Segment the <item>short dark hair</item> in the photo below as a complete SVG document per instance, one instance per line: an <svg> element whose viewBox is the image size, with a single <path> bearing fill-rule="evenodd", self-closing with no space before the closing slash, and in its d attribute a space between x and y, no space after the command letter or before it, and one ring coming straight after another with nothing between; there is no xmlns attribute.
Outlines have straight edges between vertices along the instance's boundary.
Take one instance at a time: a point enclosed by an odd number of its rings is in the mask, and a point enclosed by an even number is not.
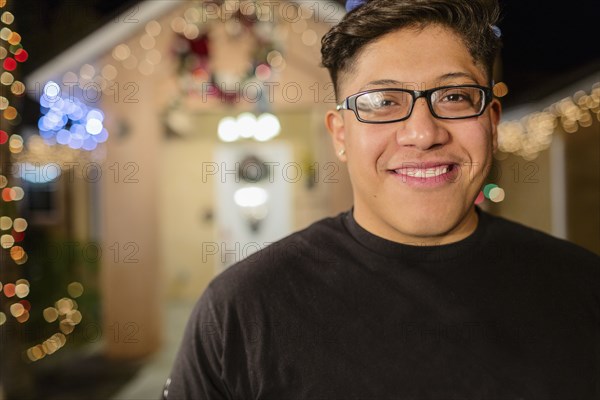
<svg viewBox="0 0 600 400"><path fill-rule="evenodd" d="M433 23L450 28L460 36L474 60L484 67L488 79L492 80L494 60L501 45L500 37L492 28L497 22L500 12L497 0L367 0L364 4L351 11L322 38L322 65L328 69L337 96L339 92L338 73L350 71L357 56L364 47L382 36L406 27L421 29Z"/></svg>

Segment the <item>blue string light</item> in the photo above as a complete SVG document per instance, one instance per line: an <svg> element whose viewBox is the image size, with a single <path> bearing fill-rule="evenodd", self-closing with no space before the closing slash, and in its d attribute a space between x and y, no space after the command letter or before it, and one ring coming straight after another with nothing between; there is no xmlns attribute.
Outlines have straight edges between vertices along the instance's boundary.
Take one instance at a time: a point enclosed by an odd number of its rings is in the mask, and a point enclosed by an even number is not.
<svg viewBox="0 0 600 400"><path fill-rule="evenodd" d="M98 108L89 107L82 101L74 96L61 96L60 86L55 82L49 80L44 87L40 100L40 107L42 115L38 121L40 136L50 145L59 144L68 146L74 149L80 149L88 151L94 150L99 143L105 142L108 138L108 133L103 125L104 113Z"/></svg>

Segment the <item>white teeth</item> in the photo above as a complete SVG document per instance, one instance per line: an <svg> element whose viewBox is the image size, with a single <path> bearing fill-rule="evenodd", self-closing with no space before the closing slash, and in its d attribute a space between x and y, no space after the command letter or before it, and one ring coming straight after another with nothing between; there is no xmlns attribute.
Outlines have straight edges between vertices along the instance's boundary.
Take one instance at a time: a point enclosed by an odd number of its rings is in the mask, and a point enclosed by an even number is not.
<svg viewBox="0 0 600 400"><path fill-rule="evenodd" d="M445 166L440 166L432 168L425 168L427 169L419 168L402 168L394 171L398 174L419 178L427 178L436 177L443 174L447 173L449 169L449 165L443 165Z"/></svg>

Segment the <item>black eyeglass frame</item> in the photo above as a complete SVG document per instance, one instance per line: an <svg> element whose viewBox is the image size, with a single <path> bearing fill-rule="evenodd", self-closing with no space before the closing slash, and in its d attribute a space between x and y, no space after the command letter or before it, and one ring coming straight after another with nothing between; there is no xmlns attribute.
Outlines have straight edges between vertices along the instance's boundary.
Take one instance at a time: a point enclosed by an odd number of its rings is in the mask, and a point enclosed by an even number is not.
<svg viewBox="0 0 600 400"><path fill-rule="evenodd" d="M484 113L486 108L490 104L494 97L492 88L484 86L472 84L458 85L442 86L424 90L414 90L397 88L381 89L372 89L356 93L345 98L344 101L336 106L336 111L345 110L352 110L358 121L371 124L383 124L403 121L407 119L411 116L417 99L424 97L431 113L435 118L453 120L466 119L480 116ZM373 121L365 120L359 116L356 106L356 100L359 96L370 93L383 91L402 92L411 94L413 100L409 112L405 117L397 119L382 121ZM478 113L473 115L456 117L443 117L436 114L431 103L431 93L441 89L466 88L477 88L482 90L484 94L484 98L483 105Z"/></svg>

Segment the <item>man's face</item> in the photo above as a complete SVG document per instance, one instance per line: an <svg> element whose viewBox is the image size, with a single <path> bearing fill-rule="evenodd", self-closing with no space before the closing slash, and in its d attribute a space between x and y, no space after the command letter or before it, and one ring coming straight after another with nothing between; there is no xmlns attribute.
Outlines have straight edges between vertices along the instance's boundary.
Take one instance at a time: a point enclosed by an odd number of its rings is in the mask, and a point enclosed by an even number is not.
<svg viewBox="0 0 600 400"><path fill-rule="evenodd" d="M372 233L390 240L403 243L431 245L449 243L465 238L477 227L477 216L474 209L474 201L491 166L492 154L496 147L496 128L500 114L500 105L495 99L481 116L458 120L446 120L433 117L424 97L415 101L411 116L404 121L382 124L371 124L359 122L352 111L329 112L325 120L337 153L343 148L346 153L338 157L347 164L353 188L355 220L364 228ZM352 69L340 76L340 99L364 90L382 88L400 88L422 90L440 86L468 84L489 85L482 67L476 64L458 36L449 29L437 26L429 26L421 30L404 29L391 33L364 47L358 56Z"/></svg>

